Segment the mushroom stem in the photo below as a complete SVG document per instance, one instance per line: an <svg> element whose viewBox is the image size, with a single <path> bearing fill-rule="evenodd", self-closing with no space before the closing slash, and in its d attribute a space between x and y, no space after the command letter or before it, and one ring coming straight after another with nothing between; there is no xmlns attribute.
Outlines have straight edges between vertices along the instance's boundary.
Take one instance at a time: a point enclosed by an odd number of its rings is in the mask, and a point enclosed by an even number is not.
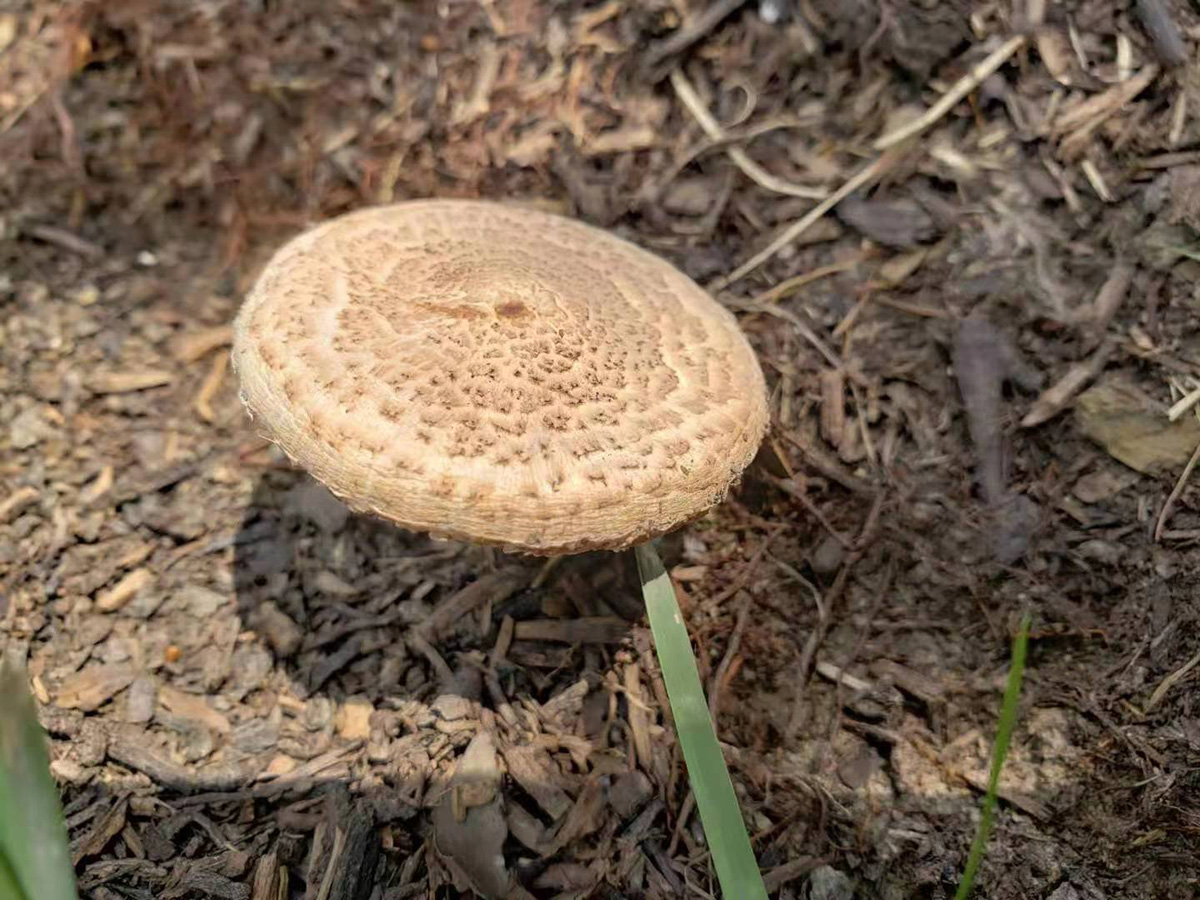
<svg viewBox="0 0 1200 900"><path fill-rule="evenodd" d="M635 547L642 588L658 658L694 796L724 896L744 900L766 900L767 895L704 694L688 634L672 583L656 551L649 542Z"/></svg>

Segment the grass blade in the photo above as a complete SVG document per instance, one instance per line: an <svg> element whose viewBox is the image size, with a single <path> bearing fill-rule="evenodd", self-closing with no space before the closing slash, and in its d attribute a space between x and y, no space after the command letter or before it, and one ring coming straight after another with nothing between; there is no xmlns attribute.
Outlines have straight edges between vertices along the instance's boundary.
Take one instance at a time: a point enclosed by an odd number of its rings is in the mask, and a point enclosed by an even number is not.
<svg viewBox="0 0 1200 900"><path fill-rule="evenodd" d="M955 895L955 900L966 900L970 895L975 877L984 857L987 842L992 827L1000 777L1008 752L1016 722L1025 662L1030 620L1027 612L1022 618L1013 646L1010 668L993 750L993 756L987 791L984 798L979 825L969 853L967 864Z"/></svg>
<svg viewBox="0 0 1200 900"><path fill-rule="evenodd" d="M24 672L12 664L0 664L0 900L27 897L39 900L78 900L57 788L50 774L45 734L39 724Z"/></svg>
<svg viewBox="0 0 1200 900"><path fill-rule="evenodd" d="M635 548L644 597L658 657L691 785L724 897L736 900L764 900L767 896L735 793L715 732L696 666L690 641L672 584L655 550L647 543Z"/></svg>

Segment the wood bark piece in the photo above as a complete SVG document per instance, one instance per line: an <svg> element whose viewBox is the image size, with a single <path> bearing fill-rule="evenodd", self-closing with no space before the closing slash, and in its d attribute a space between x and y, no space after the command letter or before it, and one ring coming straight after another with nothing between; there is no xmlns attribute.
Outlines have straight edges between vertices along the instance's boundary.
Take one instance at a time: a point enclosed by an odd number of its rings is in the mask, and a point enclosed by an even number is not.
<svg viewBox="0 0 1200 900"><path fill-rule="evenodd" d="M560 819L572 806L571 797L556 783L559 773L550 761L545 751L530 746L502 746L500 751L509 775L538 803L539 807L553 819Z"/></svg>
<svg viewBox="0 0 1200 900"><path fill-rule="evenodd" d="M527 576L523 569L514 566L484 575L440 603L426 621L416 627L427 639L436 640L440 634L462 618L484 605L489 599L494 604L501 603L509 598L527 582Z"/></svg>
<svg viewBox="0 0 1200 900"><path fill-rule="evenodd" d="M630 626L628 622L618 617L585 617L574 619L552 619L520 621L515 624L514 635L517 640L537 640L571 644L602 644L619 643L628 634Z"/></svg>

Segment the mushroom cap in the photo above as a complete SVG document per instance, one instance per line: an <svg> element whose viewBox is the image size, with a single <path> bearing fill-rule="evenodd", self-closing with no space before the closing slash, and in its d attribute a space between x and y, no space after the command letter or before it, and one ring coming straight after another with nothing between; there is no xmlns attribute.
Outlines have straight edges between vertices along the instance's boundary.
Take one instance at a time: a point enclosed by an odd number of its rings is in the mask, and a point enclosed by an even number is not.
<svg viewBox="0 0 1200 900"><path fill-rule="evenodd" d="M594 226L527 208L487 201L430 200L363 209L328 221L288 241L267 263L236 318L232 356L243 402L266 436L356 511L372 513L413 530L539 556L626 548L694 520L719 503L755 454L769 422L765 381L756 357L733 316L691 280L660 258Z"/></svg>

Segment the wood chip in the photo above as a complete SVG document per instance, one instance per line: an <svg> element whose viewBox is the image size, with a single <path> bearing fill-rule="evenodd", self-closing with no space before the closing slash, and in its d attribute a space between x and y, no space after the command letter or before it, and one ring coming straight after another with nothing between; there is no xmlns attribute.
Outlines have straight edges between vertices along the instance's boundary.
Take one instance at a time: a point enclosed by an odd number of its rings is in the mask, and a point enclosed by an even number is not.
<svg viewBox="0 0 1200 900"><path fill-rule="evenodd" d="M128 573L118 583L108 590L101 592L96 598L96 607L103 612L113 612L121 608L154 581L154 576L150 569L143 567Z"/></svg>
<svg viewBox="0 0 1200 900"><path fill-rule="evenodd" d="M627 636L630 626L628 622L618 617L586 617L568 620L550 619L515 622L514 635L517 640L545 641L570 644L604 644L619 643Z"/></svg>
<svg viewBox="0 0 1200 900"><path fill-rule="evenodd" d="M351 698L341 705L338 711L335 723L338 735L344 739L351 740L367 740L370 736L371 727L370 720L375 708L369 700L363 697Z"/></svg>
<svg viewBox="0 0 1200 900"><path fill-rule="evenodd" d="M78 709L88 712L94 711L131 684L138 673L131 665L89 666L64 680L59 687L55 702L60 709Z"/></svg>
<svg viewBox="0 0 1200 900"><path fill-rule="evenodd" d="M233 326L228 324L189 333L176 337L171 343L172 356L181 363L190 363L198 360L213 350L231 344L233 336Z"/></svg>
<svg viewBox="0 0 1200 900"><path fill-rule="evenodd" d="M19 515L23 510L37 500L40 495L39 491L31 485L17 489L13 492L0 503L0 524L5 523Z"/></svg>
<svg viewBox="0 0 1200 900"><path fill-rule="evenodd" d="M563 816L573 806L570 797L557 783L561 776L550 760L545 751L529 746L502 746L500 752L509 775L526 791L546 814L556 820Z"/></svg>
<svg viewBox="0 0 1200 900"><path fill-rule="evenodd" d="M1040 425L1056 416L1065 409L1079 392L1102 371L1112 353L1113 345L1105 344L1099 348L1089 357L1071 367L1060 380L1048 388L1039 396L1021 422L1022 428L1030 428Z"/></svg>
<svg viewBox="0 0 1200 900"><path fill-rule="evenodd" d="M640 676L640 666L636 663L630 663L625 667L623 675L623 685L628 700L627 717L631 732L637 764L645 771L651 772L652 756L651 738L649 728L649 712L643 700Z"/></svg>
<svg viewBox="0 0 1200 900"><path fill-rule="evenodd" d="M163 706L177 716L222 734L229 734L232 729L230 722L224 715L210 706L206 698L197 695L189 694L166 685L159 688L159 699Z"/></svg>
<svg viewBox="0 0 1200 900"><path fill-rule="evenodd" d="M116 394L140 391L169 384L174 380L174 373L165 370L149 369L140 371L97 373L86 382L91 391L97 394Z"/></svg>
<svg viewBox="0 0 1200 900"><path fill-rule="evenodd" d="M839 447L844 433L846 420L845 397L845 378L842 370L832 369L822 369L819 378L821 393L820 428L823 439L834 448Z"/></svg>
<svg viewBox="0 0 1200 900"><path fill-rule="evenodd" d="M428 639L436 639L442 632L480 607L490 599L494 605L508 599L527 582L527 573L521 568L514 566L485 575L440 603L426 621L415 627Z"/></svg>

